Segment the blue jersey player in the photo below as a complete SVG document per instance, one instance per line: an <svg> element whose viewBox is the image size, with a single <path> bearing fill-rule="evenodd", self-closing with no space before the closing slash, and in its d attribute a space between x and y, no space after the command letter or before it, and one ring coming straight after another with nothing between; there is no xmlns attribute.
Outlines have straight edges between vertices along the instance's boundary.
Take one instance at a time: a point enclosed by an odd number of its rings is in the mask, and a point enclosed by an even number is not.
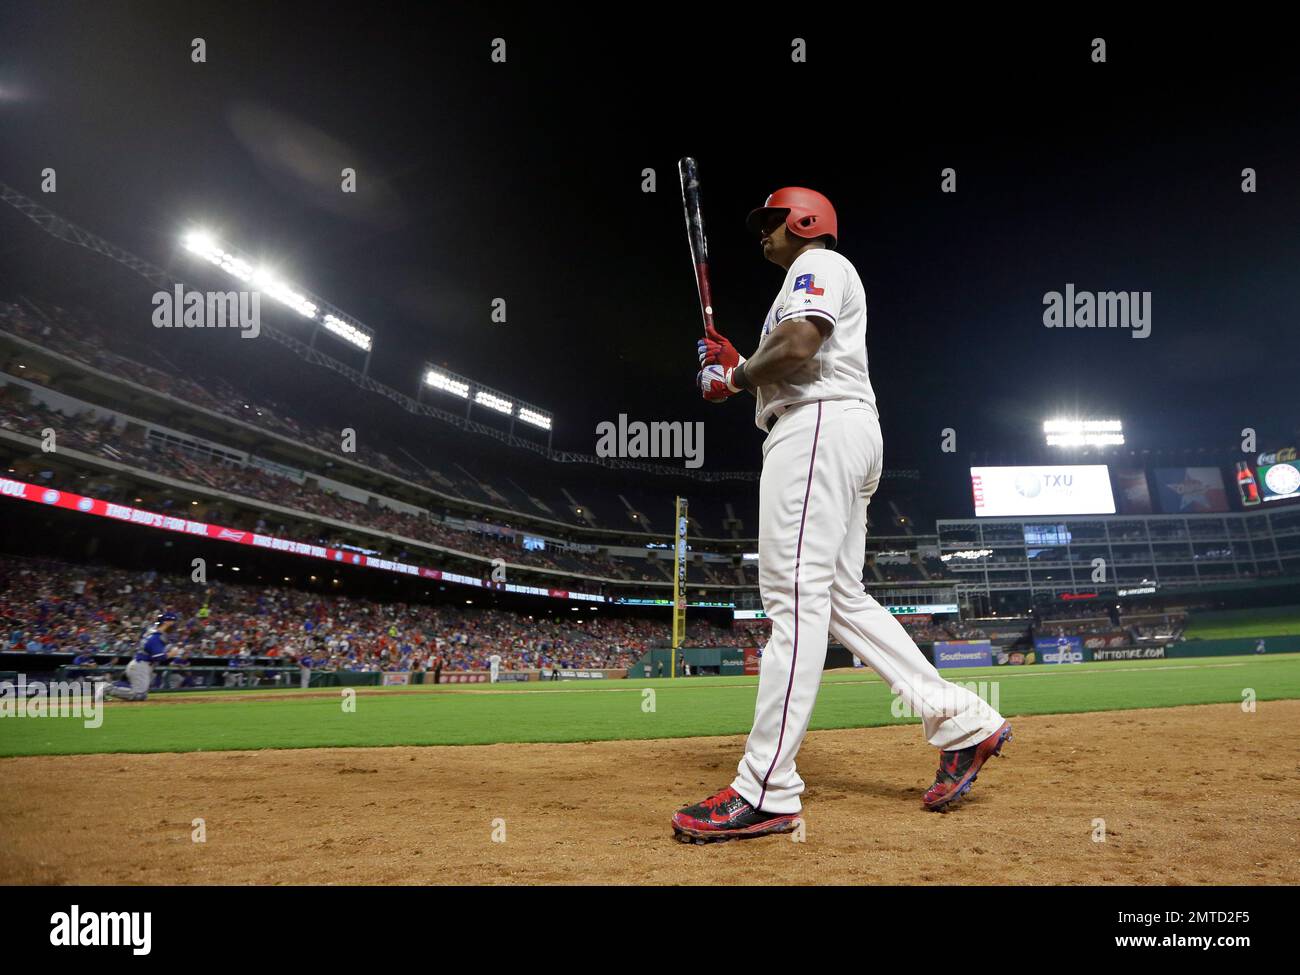
<svg viewBox="0 0 1300 975"><path fill-rule="evenodd" d="M169 655L164 635L174 626L176 615L168 611L159 616L156 622L142 639L140 647L125 669L125 681L111 685L107 690L108 696L130 701L146 701L152 682L154 667L160 665Z"/></svg>

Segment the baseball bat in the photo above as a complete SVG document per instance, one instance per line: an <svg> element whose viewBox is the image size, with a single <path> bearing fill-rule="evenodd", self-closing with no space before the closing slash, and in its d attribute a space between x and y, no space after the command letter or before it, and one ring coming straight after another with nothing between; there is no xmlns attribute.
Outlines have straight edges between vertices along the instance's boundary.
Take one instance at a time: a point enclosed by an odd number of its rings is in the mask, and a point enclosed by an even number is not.
<svg viewBox="0 0 1300 975"><path fill-rule="evenodd" d="M706 333L713 328L713 309L708 265L707 244L701 211L701 188L698 165L693 157L683 157L678 164L689 245L695 274L701 311Z"/></svg>

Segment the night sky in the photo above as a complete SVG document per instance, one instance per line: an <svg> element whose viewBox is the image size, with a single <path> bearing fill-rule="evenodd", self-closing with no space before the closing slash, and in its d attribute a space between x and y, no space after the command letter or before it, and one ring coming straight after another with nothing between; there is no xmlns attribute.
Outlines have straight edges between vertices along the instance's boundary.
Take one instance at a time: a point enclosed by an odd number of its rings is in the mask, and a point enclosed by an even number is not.
<svg viewBox="0 0 1300 975"><path fill-rule="evenodd" d="M626 412L636 420L707 420L706 467L756 467L761 444L750 401L705 405L693 389L698 314L674 164L688 153L701 163L718 325L748 353L782 277L743 230L743 216L779 185L810 185L838 206L842 252L855 263L870 293L869 356L891 465L961 471L976 452L1005 456L1041 442L1040 421L1061 412L1119 416L1135 449L1233 448L1244 425L1259 430L1261 450L1295 442L1300 371L1300 100L1293 54L1281 43L1214 32L1138 31L1117 22L1034 22L1031 34L986 17L968 20L804 13L739 29L720 20L689 26L681 5L565 13L549 4L530 20L501 16L472 23L428 6L375 13L361 5L186 5L17 3L0 13L0 180L151 261L184 269L178 235L200 223L376 329L375 375L410 393L425 358L554 411L556 447L592 452L597 423ZM1152 291L1153 334L1043 328L1042 296L1070 282L1082 290ZM341 167L358 168L360 193L338 192ZM42 167L57 168L58 194L39 194ZM942 428L957 429L958 455L939 453ZM790 63L791 38L807 39L808 64ZM190 38L207 40L207 64L190 63ZM1090 40L1107 38L1108 63L1090 62ZM1241 193L1242 168L1258 170L1259 193ZM940 193L940 170L955 167L958 193ZM507 63L490 62L491 38L506 39ZM495 297L507 299L508 323L489 320ZM657 193L641 192L645 167L657 171Z"/></svg>

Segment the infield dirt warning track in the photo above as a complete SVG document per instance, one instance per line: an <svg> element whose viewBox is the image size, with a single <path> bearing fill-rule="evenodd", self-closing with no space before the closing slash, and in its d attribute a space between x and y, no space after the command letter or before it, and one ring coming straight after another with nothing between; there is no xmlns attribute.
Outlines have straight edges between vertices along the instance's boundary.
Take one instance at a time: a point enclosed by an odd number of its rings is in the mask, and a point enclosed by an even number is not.
<svg viewBox="0 0 1300 975"><path fill-rule="evenodd" d="M173 884L707 883L1300 884L1300 700L1261 702L1253 714L1234 704L1014 718L1015 741L985 769L964 805L945 815L923 812L919 800L934 771L935 755L914 726L810 732L798 760L806 782L804 842L782 837L689 847L671 839L671 811L729 783L743 746L743 737L549 744L276 750L210 753L28 757L0 760L0 884ZM191 839L200 818L207 842Z"/></svg>

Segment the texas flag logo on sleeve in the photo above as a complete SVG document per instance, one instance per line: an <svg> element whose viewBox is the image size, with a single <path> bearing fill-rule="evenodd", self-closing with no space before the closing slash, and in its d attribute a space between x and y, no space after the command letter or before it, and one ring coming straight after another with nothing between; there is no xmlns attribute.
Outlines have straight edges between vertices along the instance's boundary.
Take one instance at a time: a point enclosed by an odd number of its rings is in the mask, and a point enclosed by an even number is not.
<svg viewBox="0 0 1300 975"><path fill-rule="evenodd" d="M798 276L794 284L793 292L804 291L809 295L817 296L824 294L824 289L815 286L815 275L810 273Z"/></svg>

